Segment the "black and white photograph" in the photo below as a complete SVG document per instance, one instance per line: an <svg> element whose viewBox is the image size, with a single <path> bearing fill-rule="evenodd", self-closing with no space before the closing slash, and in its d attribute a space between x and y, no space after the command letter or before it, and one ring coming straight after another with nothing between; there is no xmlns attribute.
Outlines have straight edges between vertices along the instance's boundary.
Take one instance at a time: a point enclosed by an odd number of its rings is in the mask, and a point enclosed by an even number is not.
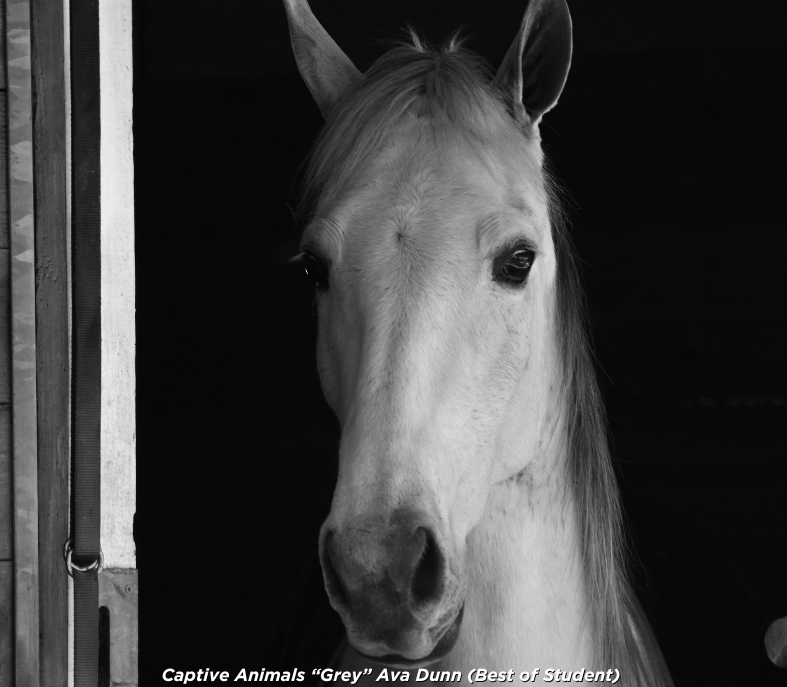
<svg viewBox="0 0 787 687"><path fill-rule="evenodd" d="M285 0L206 2L199 0L4 0L3 224L0 228L0 316L0 687L113 687L226 682L590 684L665 687L787 684L787 318L785 188L787 45L779 2L571 0Z"/></svg>
<svg viewBox="0 0 787 687"><path fill-rule="evenodd" d="M154 627L142 601L141 664L155 680L160 670L289 671L304 670L306 682L330 681L308 669L352 670L387 655L393 669L462 670L530 671L619 668L624 684L778 684L786 678L766 652L784 652L784 632L765 650L767 628L787 612L783 440L787 407L785 300L781 263L786 247L782 212L784 36L775 3L471 2L291 2L252 5L135 5L135 108L140 440L139 559L149 565Z"/></svg>

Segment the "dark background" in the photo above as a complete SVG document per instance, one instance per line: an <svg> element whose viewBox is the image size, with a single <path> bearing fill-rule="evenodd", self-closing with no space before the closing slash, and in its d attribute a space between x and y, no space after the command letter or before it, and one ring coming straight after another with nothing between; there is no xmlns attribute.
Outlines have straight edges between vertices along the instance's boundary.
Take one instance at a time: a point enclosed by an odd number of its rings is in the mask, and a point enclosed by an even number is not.
<svg viewBox="0 0 787 687"><path fill-rule="evenodd" d="M593 334L624 498L639 559L635 579L678 684L784 684L787 674L768 664L761 641L770 621L787 614L787 465L783 441L787 418L787 315L785 205L785 29L776 1L650 0L570 1L576 42L572 69L560 103L541 126L545 147L571 197L569 208L592 311ZM295 175L321 125L321 118L296 70L281 3L248 1L138 0L134 5L135 138L138 323L138 504L136 540L143 589L140 626L141 684L161 684L162 670L266 668L278 614L295 575L316 551L318 529L331 504L338 428L321 395L315 369L311 286L285 260L297 251ZM380 39L397 37L408 23L434 43L463 25L471 47L498 65L516 32L524 3L499 0L412 1L312 0L316 16L363 71L385 50Z"/></svg>

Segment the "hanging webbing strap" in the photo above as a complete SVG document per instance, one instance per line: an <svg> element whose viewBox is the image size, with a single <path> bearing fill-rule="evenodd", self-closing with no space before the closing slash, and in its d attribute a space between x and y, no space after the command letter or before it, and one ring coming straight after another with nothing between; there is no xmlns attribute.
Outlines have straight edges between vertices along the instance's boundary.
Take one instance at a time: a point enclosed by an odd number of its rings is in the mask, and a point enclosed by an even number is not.
<svg viewBox="0 0 787 687"><path fill-rule="evenodd" d="M96 687L98 678L99 630L98 587L98 565L100 557L100 468L101 384L101 209L100 154L101 135L100 100L99 0L70 0L70 42L72 109L71 122L72 200L72 385L73 517L72 521L74 598L74 687ZM76 567L91 568L80 572Z"/></svg>

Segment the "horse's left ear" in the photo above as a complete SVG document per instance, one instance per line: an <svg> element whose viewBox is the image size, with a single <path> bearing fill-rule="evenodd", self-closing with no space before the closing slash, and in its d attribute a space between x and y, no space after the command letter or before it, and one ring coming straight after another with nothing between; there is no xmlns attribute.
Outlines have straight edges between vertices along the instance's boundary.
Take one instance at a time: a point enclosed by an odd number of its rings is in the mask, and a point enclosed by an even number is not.
<svg viewBox="0 0 787 687"><path fill-rule="evenodd" d="M290 32L292 46L300 73L309 88L323 115L326 119L338 101L362 79L362 74L316 19L306 0L284 0Z"/></svg>
<svg viewBox="0 0 787 687"><path fill-rule="evenodd" d="M570 14L565 0L529 0L518 34L510 48L495 78L495 83L510 99L515 117L524 124L537 126L543 114L554 107L563 89L570 66L572 49L572 30Z"/></svg>

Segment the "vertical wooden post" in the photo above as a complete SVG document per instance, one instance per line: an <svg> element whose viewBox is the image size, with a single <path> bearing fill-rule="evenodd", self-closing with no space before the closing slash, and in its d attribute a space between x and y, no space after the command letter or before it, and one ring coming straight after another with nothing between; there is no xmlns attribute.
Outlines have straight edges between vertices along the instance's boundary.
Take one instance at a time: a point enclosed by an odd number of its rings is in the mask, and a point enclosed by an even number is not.
<svg viewBox="0 0 787 687"><path fill-rule="evenodd" d="M0 188L0 685L13 685L14 666L13 651L14 642L13 595L14 584L13 551L13 490L11 441L10 346L10 293L7 182L8 178L7 121L5 41L5 3L0 0L0 86Z"/></svg>
<svg viewBox="0 0 787 687"><path fill-rule="evenodd" d="M41 687L61 687L68 672L68 581L63 560L63 545L68 537L69 515L69 402L70 382L68 284L66 105L64 59L64 2L49 0L31 0L32 80L35 97L33 165L35 193L36 226L35 230L38 442L40 651Z"/></svg>
<svg viewBox="0 0 787 687"><path fill-rule="evenodd" d="M8 78L9 219L10 226L12 379L12 413L14 492L15 669L16 687L39 687L39 605L37 445L34 226L32 91L31 76L30 8L28 0L6 0L6 26Z"/></svg>
<svg viewBox="0 0 787 687"><path fill-rule="evenodd" d="M132 104L132 0L100 0L101 106L101 226L102 321L101 514L101 541L105 567L99 578L99 603L108 608L110 632L110 682L134 685L138 683L137 640L138 581L132 528L136 505L135 322L134 222Z"/></svg>
<svg viewBox="0 0 787 687"><path fill-rule="evenodd" d="M101 449L102 453L101 488L101 540L106 568L135 569L135 553L132 531L136 500L135 349L134 219L132 105L132 29L131 0L100 0L101 104L101 199L102 385Z"/></svg>

